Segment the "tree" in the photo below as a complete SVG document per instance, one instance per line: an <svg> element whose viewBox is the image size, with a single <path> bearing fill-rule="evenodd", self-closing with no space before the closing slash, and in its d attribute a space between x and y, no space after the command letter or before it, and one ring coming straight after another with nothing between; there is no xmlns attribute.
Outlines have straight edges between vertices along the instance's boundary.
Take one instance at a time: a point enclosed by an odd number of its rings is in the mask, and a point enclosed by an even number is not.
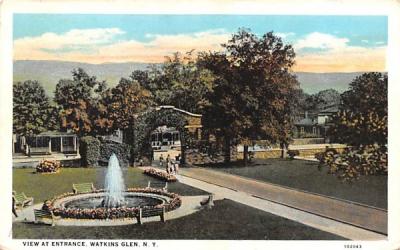
<svg viewBox="0 0 400 250"><path fill-rule="evenodd" d="M205 95L211 91L213 79L210 71L198 68L191 52L186 53L184 56L177 52L170 56L166 56L165 62L159 67L153 67L146 71L135 70L131 75L131 79L138 82L145 88L151 92L155 103L159 105L172 105L176 107L190 112L201 113L205 100Z"/></svg>
<svg viewBox="0 0 400 250"><path fill-rule="evenodd" d="M94 132L93 116L95 118L97 111L97 103L100 97L106 88L106 83L97 81L95 76L89 76L83 69L79 68L72 71L73 79L71 80L61 79L58 83L56 87L54 101L57 103L61 110L61 127L64 129L70 129L77 133L80 136L86 135Z"/></svg>
<svg viewBox="0 0 400 250"><path fill-rule="evenodd" d="M119 84L115 87L104 92L102 97L99 101L97 115L94 122L96 127L96 131L100 131L102 133L108 133L120 128L124 133L124 140L131 145L134 143L134 135L133 131L138 114L143 111L149 106L151 105L151 93L136 82L129 79L121 78Z"/></svg>
<svg viewBox="0 0 400 250"><path fill-rule="evenodd" d="M32 135L49 130L57 129L57 119L58 113L55 107L51 105L48 97L45 93L44 89L39 82L28 80L29 81L15 83L13 87L13 132L22 135Z"/></svg>
<svg viewBox="0 0 400 250"><path fill-rule="evenodd" d="M376 144L383 145L387 145L387 120L388 116L387 93L387 75L380 73L365 73L353 80L348 91L344 92L341 96L341 102L338 115L333 119L334 125L330 131L331 135L338 141L355 146Z"/></svg>
<svg viewBox="0 0 400 250"><path fill-rule="evenodd" d="M315 114L327 108L334 107L338 107L340 103L340 94L337 90L331 89L326 89L314 94L310 94L304 93L302 89L300 89L297 94L298 96L298 105L296 105L296 113L303 115L305 111Z"/></svg>
<svg viewBox="0 0 400 250"><path fill-rule="evenodd" d="M256 140L265 139L274 143L278 141L283 149L287 148L290 138L290 133L293 122L292 115L298 95L299 84L290 70L294 63L295 54L291 45L284 45L281 39L270 32L259 38L249 30L241 29L226 43L222 45L224 52L201 53L199 57L199 65L211 71L215 77L213 91L209 93L203 119L205 127L214 133L224 137L226 161L229 161L230 149L231 144L244 143L244 161L246 165L249 144Z"/></svg>
<svg viewBox="0 0 400 250"><path fill-rule="evenodd" d="M331 173L338 175L342 179L350 181L356 179L361 175L372 175L387 174L387 164L388 160L387 151L387 137L388 133L387 126L388 113L387 94L388 81L387 74L372 72L363 74L354 79L350 85L349 90L345 92L341 95L341 102L338 113L333 120L333 125L329 132L332 137L339 142L345 143L352 146L341 153L335 153L325 152L320 158L320 163L328 165Z"/></svg>

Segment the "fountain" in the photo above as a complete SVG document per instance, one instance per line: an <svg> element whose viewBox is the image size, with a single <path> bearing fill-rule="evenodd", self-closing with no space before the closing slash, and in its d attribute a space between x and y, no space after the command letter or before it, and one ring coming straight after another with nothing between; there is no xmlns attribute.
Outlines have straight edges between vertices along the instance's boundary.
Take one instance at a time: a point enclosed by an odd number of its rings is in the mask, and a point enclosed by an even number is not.
<svg viewBox="0 0 400 250"><path fill-rule="evenodd" d="M164 207L166 211L170 211L179 207L181 203L179 195L173 193L169 193L160 189L144 188L126 188L125 185L121 168L117 156L113 153L109 159L109 161L105 176L104 189L99 189L91 192L75 194L76 193L65 193L50 200L48 206L54 215L70 219L88 219L93 220L94 225L109 225L109 223L117 223L113 219L137 218L140 209L149 209L159 207ZM128 222L124 221L120 221L121 225Z"/></svg>
<svg viewBox="0 0 400 250"><path fill-rule="evenodd" d="M105 179L105 184L106 196L102 203L103 206L109 208L118 207L124 205L125 201L123 193L125 190L125 186L124 181L118 159L113 152L109 160L107 171Z"/></svg>

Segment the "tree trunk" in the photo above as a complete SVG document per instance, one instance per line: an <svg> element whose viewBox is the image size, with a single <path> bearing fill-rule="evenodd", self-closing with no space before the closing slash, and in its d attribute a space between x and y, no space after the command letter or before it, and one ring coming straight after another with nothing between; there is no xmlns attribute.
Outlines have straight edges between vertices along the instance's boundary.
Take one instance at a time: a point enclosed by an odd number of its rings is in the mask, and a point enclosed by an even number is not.
<svg viewBox="0 0 400 250"><path fill-rule="evenodd" d="M180 163L182 167L185 165L186 161L186 143L184 131L180 131L181 149L181 156Z"/></svg>
<svg viewBox="0 0 400 250"><path fill-rule="evenodd" d="M248 150L248 145L244 145L243 155L244 165L245 166L247 166L248 160L248 155L249 157Z"/></svg>
<svg viewBox="0 0 400 250"><path fill-rule="evenodd" d="M231 161L230 142L230 137L227 135L225 135L224 138L224 161L225 163L229 163Z"/></svg>

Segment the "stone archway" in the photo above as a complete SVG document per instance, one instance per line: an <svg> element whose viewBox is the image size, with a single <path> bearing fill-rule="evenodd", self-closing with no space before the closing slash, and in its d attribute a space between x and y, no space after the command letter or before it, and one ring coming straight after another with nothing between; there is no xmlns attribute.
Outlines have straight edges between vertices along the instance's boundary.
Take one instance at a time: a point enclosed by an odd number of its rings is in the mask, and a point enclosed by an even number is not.
<svg viewBox="0 0 400 250"><path fill-rule="evenodd" d="M150 140L151 133L157 128L162 126L173 127L180 133L181 149L182 162L185 162L185 150L188 143L193 138L193 131L197 131L201 126L201 115L193 114L183 110L178 109L172 106L161 106L143 113L139 115L134 130L134 153L135 157L142 156L151 157L152 150Z"/></svg>

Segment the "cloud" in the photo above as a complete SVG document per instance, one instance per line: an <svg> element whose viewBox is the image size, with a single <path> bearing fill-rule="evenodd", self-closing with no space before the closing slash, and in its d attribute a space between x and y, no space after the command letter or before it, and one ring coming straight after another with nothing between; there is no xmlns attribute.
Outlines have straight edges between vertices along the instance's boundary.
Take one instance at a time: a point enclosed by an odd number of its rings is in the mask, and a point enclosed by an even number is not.
<svg viewBox="0 0 400 250"><path fill-rule="evenodd" d="M349 39L345 38L339 38L330 34L321 33L317 32L314 32L309 34L303 39L298 40L294 45L295 49L299 50L307 48L318 49L340 49L346 47L348 42L349 42Z"/></svg>
<svg viewBox="0 0 400 250"><path fill-rule="evenodd" d="M338 49L315 53L298 53L296 57L296 64L294 68L295 71L310 72L351 72L386 71L386 67L385 63L386 59L386 46L368 48L364 47L348 46L339 50Z"/></svg>
<svg viewBox="0 0 400 250"><path fill-rule="evenodd" d="M329 34L315 32L309 34L302 39L298 40L294 45L295 50L297 53L296 60L295 71L312 72L342 72L377 71L385 71L386 69L385 63L386 59L386 46L366 47L349 45L349 39L344 37L339 37ZM369 42L365 40L361 41L364 43Z"/></svg>
<svg viewBox="0 0 400 250"><path fill-rule="evenodd" d="M142 42L135 40L116 40L117 36L125 32L114 27L114 29L76 30L72 30L66 33L59 35L52 33L46 33L38 37L33 37L19 39L14 42L14 60L21 60L31 59L38 60L60 60L77 61L93 63L116 62L124 62L128 61L143 62L162 62L166 56L178 51L183 53L195 49L198 51L221 50L220 44L225 42L232 36L222 30L212 30L187 34L166 35L154 34L147 34L146 37L152 39L147 42Z"/></svg>
<svg viewBox="0 0 400 250"><path fill-rule="evenodd" d="M294 32L282 33L277 32L276 34L275 32L275 35L280 37L284 39L286 39L286 38L295 36L295 33Z"/></svg>
<svg viewBox="0 0 400 250"><path fill-rule="evenodd" d="M109 62L137 62L156 63L163 62L166 56L178 51L183 53L195 49L199 51L217 51L222 49L220 45L231 39L231 34L223 30L211 30L194 33L169 35L151 34L145 35L149 40L145 42L134 40L120 39L125 32L117 28L108 29L74 29L62 34L46 33L36 37L25 37L14 41L14 60L53 60L86 62L95 64ZM314 72L344 72L367 71L385 71L385 64L386 45L378 44L374 47L349 46L349 39L337 37L329 34L314 32L295 42L296 60L295 71ZM294 33L275 33L282 37L294 36Z"/></svg>

